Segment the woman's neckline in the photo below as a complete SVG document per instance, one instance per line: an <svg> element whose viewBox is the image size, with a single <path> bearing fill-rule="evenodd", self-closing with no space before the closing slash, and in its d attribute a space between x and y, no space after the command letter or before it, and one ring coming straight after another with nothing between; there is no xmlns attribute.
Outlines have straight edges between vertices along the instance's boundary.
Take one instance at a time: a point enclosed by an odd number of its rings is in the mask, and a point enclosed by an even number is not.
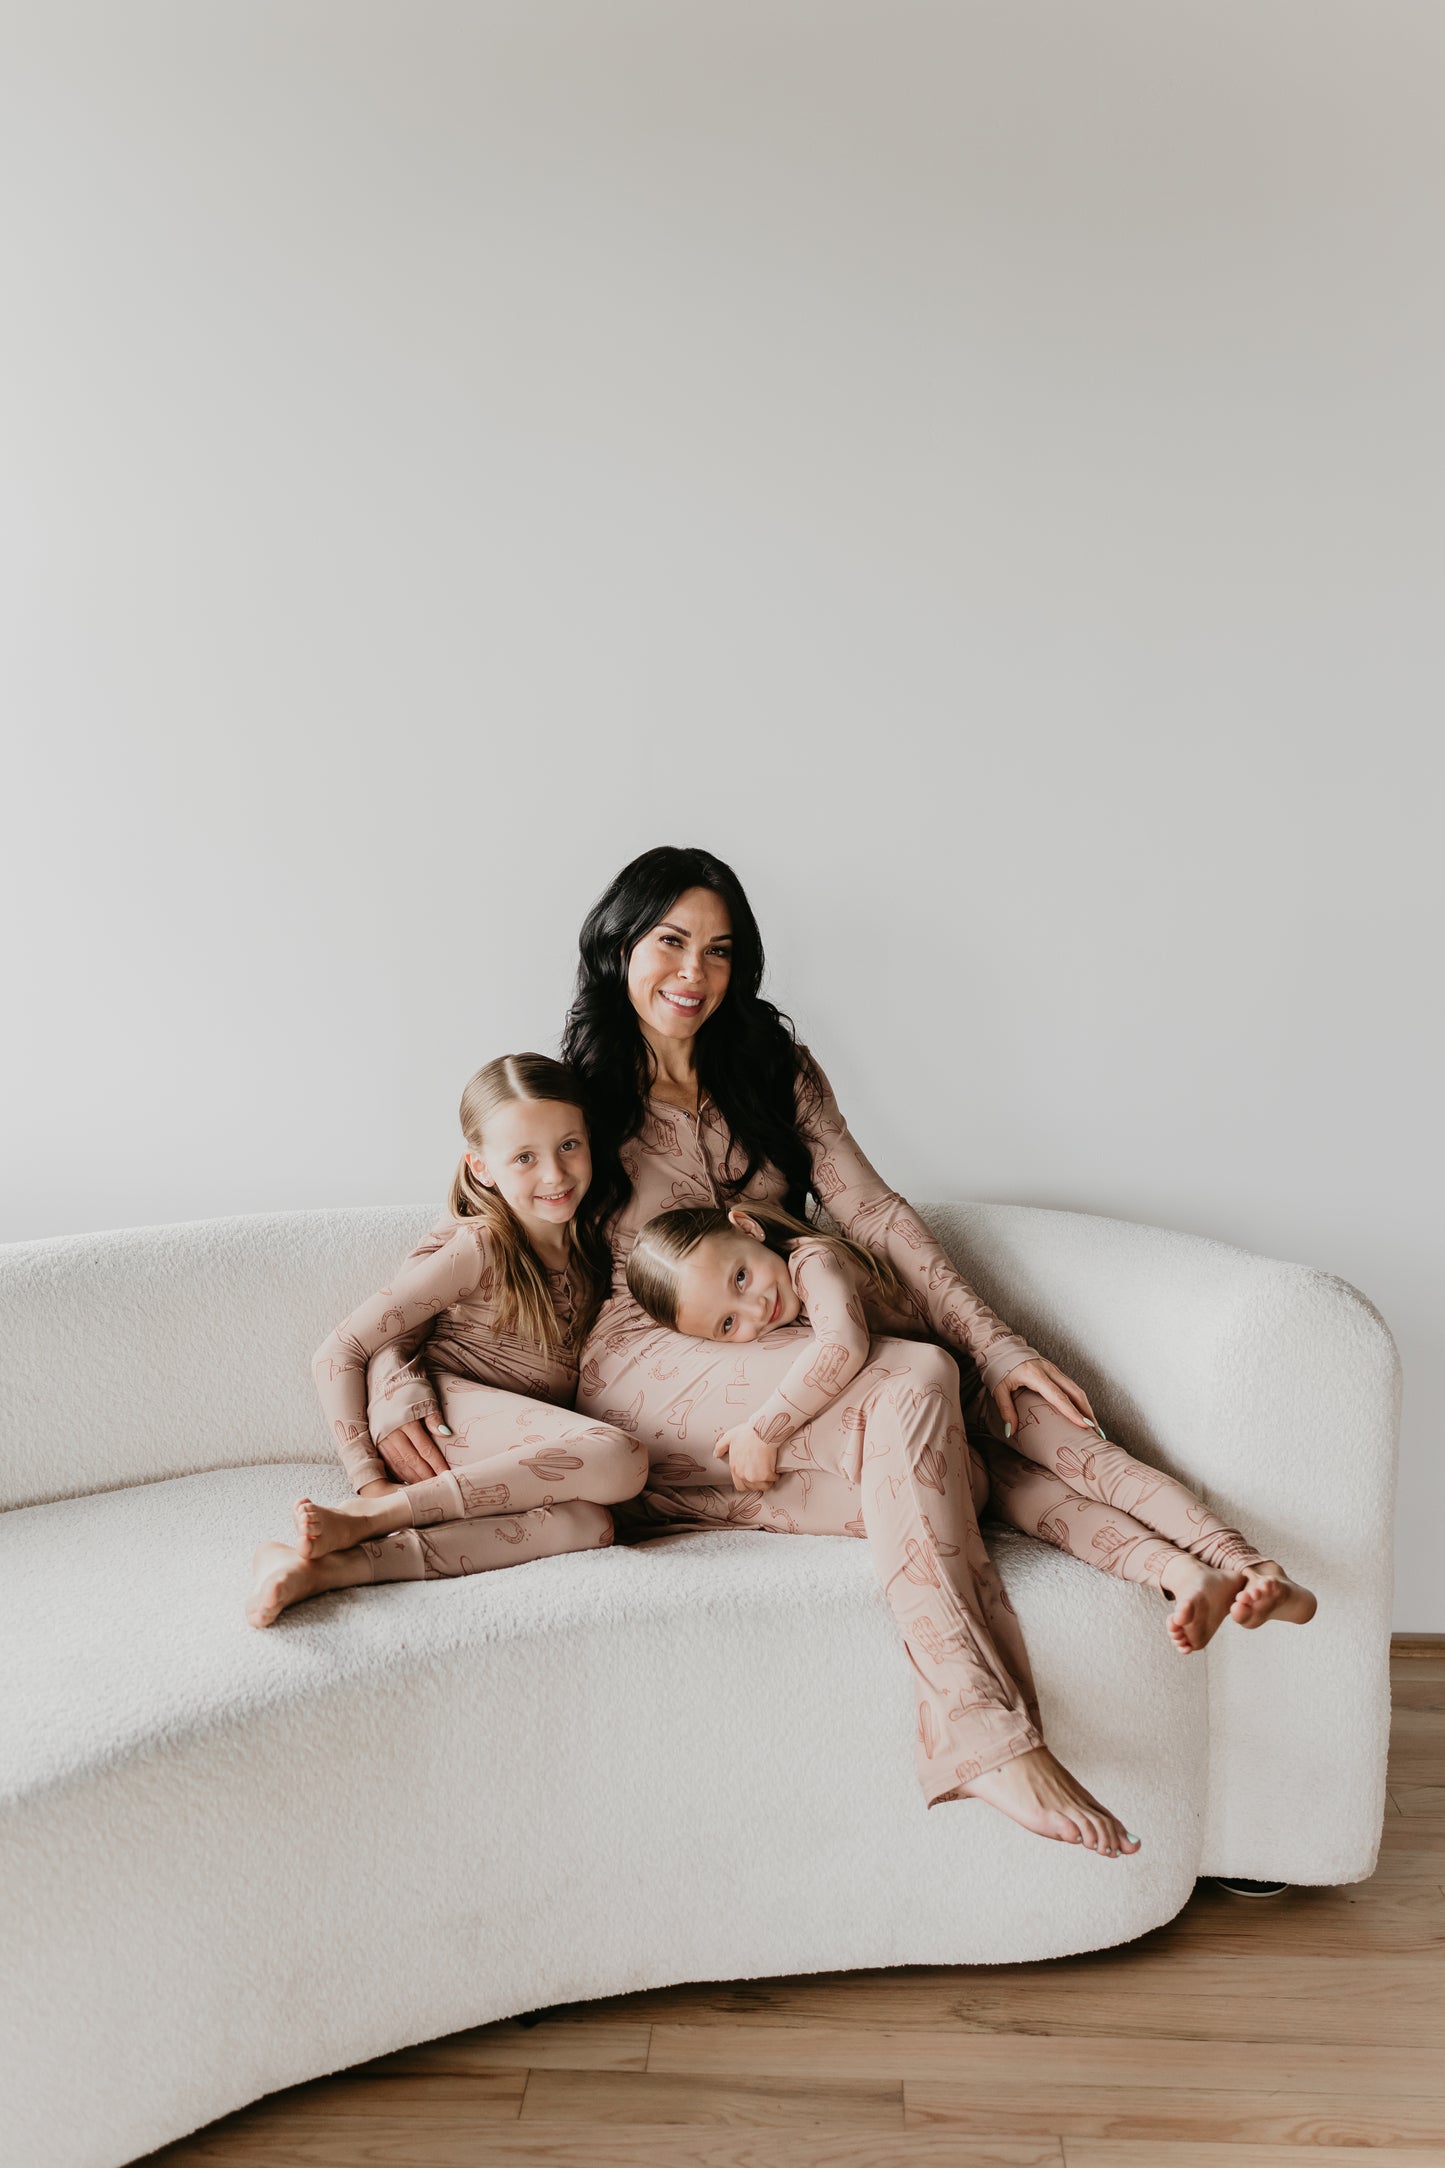
<svg viewBox="0 0 1445 2168"><path fill-rule="evenodd" d="M649 1094L646 1102L649 1107L672 1113L680 1113L691 1119L698 1120L703 1111L712 1104L711 1096L705 1088L700 1088L695 1107L689 1108L674 1100L662 1098L654 1092Z"/></svg>

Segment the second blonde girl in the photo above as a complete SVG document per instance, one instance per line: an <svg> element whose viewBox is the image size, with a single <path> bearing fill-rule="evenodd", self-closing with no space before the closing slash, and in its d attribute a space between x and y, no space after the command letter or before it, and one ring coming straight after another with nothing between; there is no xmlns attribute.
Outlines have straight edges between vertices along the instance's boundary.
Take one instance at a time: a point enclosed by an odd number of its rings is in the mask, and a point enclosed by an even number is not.
<svg viewBox="0 0 1445 2168"><path fill-rule="evenodd" d="M694 1337L741 1344L806 1317L812 1335L769 1399L744 1422L720 1435L713 1452L728 1460L736 1488L769 1490L777 1483L780 1451L851 1384L867 1364L873 1332L918 1338L927 1332L885 1256L795 1218L777 1205L756 1202L745 1208L683 1207L660 1213L643 1226L628 1259L627 1276L631 1294L656 1321ZM978 1444L994 1508L1012 1524L1125 1579L1153 1583L1173 1599L1168 1634L1183 1653L1204 1647L1228 1617L1250 1628L1274 1619L1303 1624L1315 1614L1315 1598L1180 1485L1102 1438L1095 1445L1051 1445L1037 1419L1037 1394L1019 1394L1017 1440L990 1406Z"/></svg>

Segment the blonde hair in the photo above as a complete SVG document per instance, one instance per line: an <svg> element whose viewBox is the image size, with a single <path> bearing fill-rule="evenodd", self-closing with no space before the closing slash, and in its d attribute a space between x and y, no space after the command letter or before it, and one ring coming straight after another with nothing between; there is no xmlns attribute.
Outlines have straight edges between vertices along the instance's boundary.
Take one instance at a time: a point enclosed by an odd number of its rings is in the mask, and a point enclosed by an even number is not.
<svg viewBox="0 0 1445 2168"><path fill-rule="evenodd" d="M673 1208L653 1216L641 1229L626 1263L627 1287L644 1310L660 1324L676 1330L681 1268L703 1242L737 1232L725 1207L695 1206ZM784 1257L802 1240L817 1241L842 1254L861 1272L883 1302L910 1312L913 1306L890 1260L841 1235L826 1231L792 1215L777 1204L741 1200L737 1208L748 1213L763 1228L766 1245Z"/></svg>
<svg viewBox="0 0 1445 2168"><path fill-rule="evenodd" d="M490 1238L496 1281L498 1331L517 1334L544 1352L556 1352L562 1337L546 1273L516 1215L498 1190L482 1183L463 1154L452 1181L447 1207L455 1219L479 1221ZM474 1073L463 1090L458 1117L470 1150L482 1153L487 1123L504 1107L522 1101L545 1101L576 1107L586 1124L582 1089L573 1071L551 1058L531 1052L496 1058ZM571 1258L580 1268L584 1284L583 1333L610 1285L610 1260L585 1194L566 1232Z"/></svg>

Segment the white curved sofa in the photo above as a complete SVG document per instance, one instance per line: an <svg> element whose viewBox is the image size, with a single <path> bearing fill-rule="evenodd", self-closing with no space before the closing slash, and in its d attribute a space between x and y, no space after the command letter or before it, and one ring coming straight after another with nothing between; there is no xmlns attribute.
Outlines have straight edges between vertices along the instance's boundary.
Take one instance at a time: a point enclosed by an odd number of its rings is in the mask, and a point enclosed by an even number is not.
<svg viewBox="0 0 1445 2168"><path fill-rule="evenodd" d="M1394 1344L1371 1305L1338 1279L1174 1233L1066 1213L977 1205L928 1212L951 1253L1000 1310L1087 1383L1112 1433L1192 1482L1320 1590L1311 1629L1224 1630L1204 1660L1175 1655L1158 1600L1034 1543L1002 1534L995 1546L1033 1654L1052 1744L1146 1839L1138 1859L1114 1864L1034 1840L976 1804L924 1810L914 1782L906 1663L861 1542L748 1533L689 1535L452 1582L347 1591L298 1608L264 1634L245 1625L241 1605L252 1546L286 1531L295 1494L343 1490L309 1381L308 1356L328 1327L391 1270L431 1215L377 1210L253 1217L0 1248L0 1573L1 2127L10 2168L113 2168L270 2090L430 2037L536 2007L678 1981L871 1966L1032 1960L1120 1942L1171 1918L1201 1872L1333 1884L1372 1872L1384 1798L1390 1533L1398 1388Z"/></svg>

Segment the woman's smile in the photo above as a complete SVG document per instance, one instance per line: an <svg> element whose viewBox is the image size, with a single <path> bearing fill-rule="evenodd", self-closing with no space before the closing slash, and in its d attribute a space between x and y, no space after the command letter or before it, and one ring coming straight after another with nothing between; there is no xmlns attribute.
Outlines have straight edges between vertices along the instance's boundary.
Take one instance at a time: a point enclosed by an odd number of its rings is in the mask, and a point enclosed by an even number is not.
<svg viewBox="0 0 1445 2168"><path fill-rule="evenodd" d="M636 943L627 962L628 995L646 1034L649 1030L657 1040L684 1047L716 1011L727 991L732 967L730 919L721 899L711 891L693 888L674 900L666 916Z"/></svg>

